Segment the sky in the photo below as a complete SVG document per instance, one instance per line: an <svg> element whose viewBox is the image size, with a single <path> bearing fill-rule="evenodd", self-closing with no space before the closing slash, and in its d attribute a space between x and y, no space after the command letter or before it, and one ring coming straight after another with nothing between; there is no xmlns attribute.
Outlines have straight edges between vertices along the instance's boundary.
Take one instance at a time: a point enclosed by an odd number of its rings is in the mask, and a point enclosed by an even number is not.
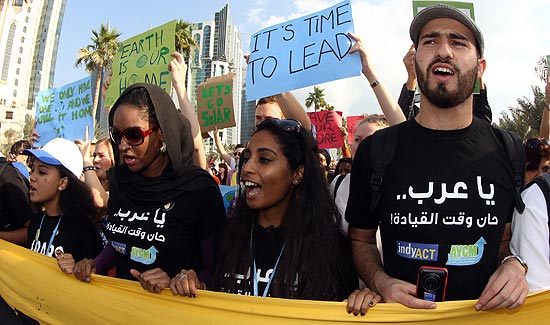
<svg viewBox="0 0 550 325"><path fill-rule="evenodd" d="M145 1L139 0L96 0L92 1L68 0L60 37L54 87L58 87L85 77L84 67L75 68L76 54L79 48L90 45L91 30L109 22L111 27L122 33L120 40L128 38L174 19L182 19L189 22L198 22L214 19L214 14L228 3L234 24L242 34L244 52L248 53L250 35L266 27L322 10L340 2L339 0L236 0L232 1L214 0L200 1L178 0ZM550 54L550 0L531 0L527 1L509 0L473 0L476 22L482 31L485 41L485 55L487 66L483 79L488 88L488 97L493 113L493 122L498 122L498 118L511 107L517 106L517 98L533 99L532 85L544 88L544 84L535 73L535 67L541 56ZM407 75L402 60L411 44L408 32L412 16L412 0L351 0L355 31L365 44L370 60L381 82L385 83L396 100ZM324 90L326 101L346 116L367 113L382 113L366 78L360 76L317 85ZM313 90L313 86L292 91L302 104Z"/></svg>

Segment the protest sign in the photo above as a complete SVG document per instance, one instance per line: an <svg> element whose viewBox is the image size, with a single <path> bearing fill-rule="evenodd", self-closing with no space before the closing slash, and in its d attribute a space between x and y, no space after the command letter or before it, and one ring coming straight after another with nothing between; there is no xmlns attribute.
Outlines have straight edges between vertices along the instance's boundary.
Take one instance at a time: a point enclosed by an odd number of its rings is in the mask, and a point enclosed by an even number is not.
<svg viewBox="0 0 550 325"><path fill-rule="evenodd" d="M352 144L355 135L356 129L358 125L364 117L362 116L349 116L346 118L347 126L347 130L348 136L347 134L348 140L348 144Z"/></svg>
<svg viewBox="0 0 550 325"><path fill-rule="evenodd" d="M87 77L78 81L56 88L41 91L38 93L36 105L36 131L40 136L40 140L34 143L38 146L42 146L49 141L57 137L64 138L71 140L89 138L85 132L88 128L93 134L93 122L92 115L93 97L91 89L91 77Z"/></svg>
<svg viewBox="0 0 550 325"><path fill-rule="evenodd" d="M109 89L107 90L104 107L111 107L125 89L135 83L142 82L154 84L160 87L169 93L171 92L171 80L168 68L168 65L171 59L170 54L175 51L175 28L176 20L152 29L121 42L112 65L112 75Z"/></svg>
<svg viewBox="0 0 550 325"><path fill-rule="evenodd" d="M252 35L250 43L250 54L248 65L246 82L248 99L250 100L334 80L360 75L362 66L359 55L355 52L352 56L348 52L352 45L352 40L346 33L354 31L351 6L349 0L337 4L325 10L280 24L266 28Z"/></svg>
<svg viewBox="0 0 550 325"><path fill-rule="evenodd" d="M236 186L233 186L219 185L220 191L222 196L223 202L226 211L226 215L230 213L231 202L235 197Z"/></svg>
<svg viewBox="0 0 550 325"><path fill-rule="evenodd" d="M309 112L307 113L312 123L312 126L315 127L318 146L320 149L339 148L343 146L343 137L341 132L342 122L342 112L339 112L331 110L324 110L316 112Z"/></svg>
<svg viewBox="0 0 550 325"><path fill-rule="evenodd" d="M199 85L197 89L197 115L202 134L203 133L217 128L220 129L235 126L233 98L233 84L235 74L231 73L226 75L207 79L207 81Z"/></svg>
<svg viewBox="0 0 550 325"><path fill-rule="evenodd" d="M413 13L415 17L418 13L420 11L431 5L440 3L455 7L461 10L473 20L475 21L474 7L473 3L465 2L443 1L413 1Z"/></svg>

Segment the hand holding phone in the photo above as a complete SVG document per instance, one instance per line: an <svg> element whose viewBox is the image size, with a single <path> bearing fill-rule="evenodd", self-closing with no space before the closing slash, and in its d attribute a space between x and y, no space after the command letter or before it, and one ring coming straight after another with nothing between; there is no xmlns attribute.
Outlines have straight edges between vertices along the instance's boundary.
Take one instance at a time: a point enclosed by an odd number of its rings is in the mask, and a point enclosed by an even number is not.
<svg viewBox="0 0 550 325"><path fill-rule="evenodd" d="M446 268L423 266L421 266L418 271L417 286L417 297L421 299L437 302L443 301L445 300L448 272Z"/></svg>

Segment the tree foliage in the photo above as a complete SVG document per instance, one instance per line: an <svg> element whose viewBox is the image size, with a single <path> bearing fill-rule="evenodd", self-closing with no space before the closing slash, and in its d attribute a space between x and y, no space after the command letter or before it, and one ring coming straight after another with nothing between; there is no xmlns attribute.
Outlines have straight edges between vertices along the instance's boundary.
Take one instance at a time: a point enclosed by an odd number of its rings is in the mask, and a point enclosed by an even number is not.
<svg viewBox="0 0 550 325"><path fill-rule="evenodd" d="M508 112L502 112L499 121L499 126L504 129L516 132L524 141L529 138L539 136L540 130L539 131L543 111L545 103L545 93L537 86L532 86L532 90L534 96L532 100L526 97L520 98L517 99L517 106L509 108Z"/></svg>
<svg viewBox="0 0 550 325"><path fill-rule="evenodd" d="M192 38L191 31L191 24L186 22L183 20L179 20L176 22L175 35L175 40L176 44L175 45L176 51L182 54L187 57L190 55L191 49L198 46L197 42Z"/></svg>
<svg viewBox="0 0 550 325"><path fill-rule="evenodd" d="M314 88L313 92L310 92L308 97L306 98L305 103L307 109L309 109L313 106L314 107L314 111L318 111L324 109L326 109L332 106L327 103L325 99L324 89L322 89L316 86L314 86Z"/></svg>
<svg viewBox="0 0 550 325"><path fill-rule="evenodd" d="M30 114L26 114L23 128L23 139L25 139L30 140L32 136L32 133L34 129L35 125L35 120Z"/></svg>
<svg viewBox="0 0 550 325"><path fill-rule="evenodd" d="M119 43L118 39L121 34L115 29L111 30L109 26L101 24L99 30L92 30L93 37L91 37L92 44L90 44L83 48L80 48L77 54L77 59L75 63L76 68L83 65L88 73L97 70L98 74L95 83L95 92L93 96L92 116L95 125L97 107L98 103L101 79L104 69L111 70L111 66L119 47Z"/></svg>

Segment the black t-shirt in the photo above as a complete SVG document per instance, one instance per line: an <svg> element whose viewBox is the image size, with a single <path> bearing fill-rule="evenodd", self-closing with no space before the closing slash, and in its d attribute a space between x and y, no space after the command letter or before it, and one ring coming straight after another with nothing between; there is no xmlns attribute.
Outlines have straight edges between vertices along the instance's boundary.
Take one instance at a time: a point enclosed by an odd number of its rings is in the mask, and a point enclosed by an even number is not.
<svg viewBox="0 0 550 325"><path fill-rule="evenodd" d="M95 258L101 251L103 247L99 232L89 219L83 217L66 214L62 216L48 216L44 212L40 212L31 219L28 230L28 246L30 249L46 256L55 257L55 252L59 250L64 253L71 253L76 262L84 258ZM53 236L53 240L51 246L47 247L52 237ZM53 232L58 224L57 232L53 235Z"/></svg>
<svg viewBox="0 0 550 325"><path fill-rule="evenodd" d="M179 196L176 201L159 203L158 208L146 211L133 211L112 200L109 201L109 215L105 233L116 252L116 277L135 280L130 273L130 269L135 269L141 272L155 268L160 268L171 277L175 276L182 268L195 270L199 274L203 269L200 245L202 241L212 236L219 231L223 225L226 216L221 194L213 187L208 187Z"/></svg>
<svg viewBox="0 0 550 325"><path fill-rule="evenodd" d="M352 228L374 229L380 225L384 258L384 268L389 275L416 284L418 267L425 265L448 268L447 300L475 299L479 297L489 278L497 267L499 247L506 223L511 222L515 189L513 182L513 172L506 154L490 125L474 117L473 123L465 129L450 131L432 130L422 127L414 119L399 125L399 137L395 157L385 171L380 202L376 212L370 211L372 193L370 186L370 149L372 137L367 138L359 147L354 160L346 218Z"/></svg>
<svg viewBox="0 0 550 325"><path fill-rule="evenodd" d="M284 227L271 227L265 228L257 224L255 224L253 238L251 243L254 260L256 264L256 268L258 284L258 296L263 296L264 291L272 275L274 281L276 272L281 270L278 266L274 274L274 268L280 255L283 251L284 235ZM236 293L246 295L254 295L253 288L254 279L253 264L246 270L246 274L236 274L235 278L229 279L229 273L225 274L225 280L236 282ZM230 292L227 288L222 287L219 291ZM271 296L271 290L268 291L266 296ZM269 288L273 289L273 281ZM298 275L296 275L296 286L298 279ZM223 268L223 264L218 266Z"/></svg>
<svg viewBox="0 0 550 325"><path fill-rule="evenodd" d="M254 295L253 289L254 277L254 261L256 265L258 296L263 296L266 287L272 278L266 297L273 296L273 288L280 277L275 276L280 272L283 272L282 262L284 254L288 254L288 247L284 246L285 227L269 227L265 228L256 223L254 228L253 239L251 243L253 255L253 259L250 266L245 270L230 278L230 270L224 270L224 265L219 265L224 271L224 279L225 286L222 285L219 289L220 291L246 295ZM357 275L353 271L351 249L346 238L343 235L339 240L338 245L342 250L343 259L339 260L349 264L340 266L344 269L352 272L342 272L345 274L338 281L338 285L339 291L336 297L331 297L326 300L331 300L340 301L346 298L358 285L358 280ZM290 291L294 292L299 291L304 282L309 278L307 273L297 273L290 284ZM316 259L320 257L311 255L306 258ZM235 292L230 290L231 284L236 288ZM311 297L302 297L299 299L314 299ZM323 269L316 269L315 272L323 272ZM281 257L278 264L279 255Z"/></svg>

